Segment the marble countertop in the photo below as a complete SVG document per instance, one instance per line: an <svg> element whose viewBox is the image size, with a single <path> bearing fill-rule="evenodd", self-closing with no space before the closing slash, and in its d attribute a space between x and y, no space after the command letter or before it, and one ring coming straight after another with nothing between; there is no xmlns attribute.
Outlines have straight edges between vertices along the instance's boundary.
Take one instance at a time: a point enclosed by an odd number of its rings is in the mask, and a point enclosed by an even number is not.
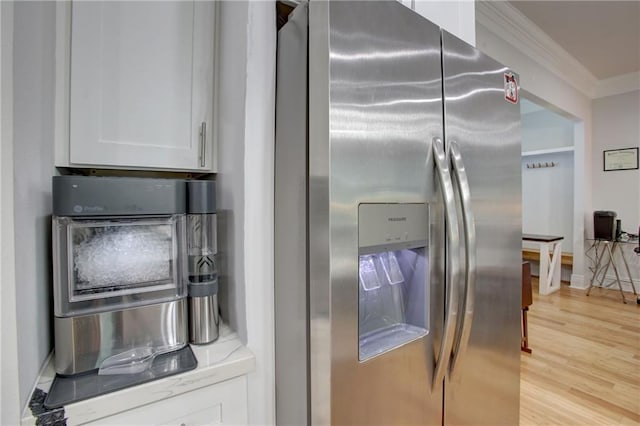
<svg viewBox="0 0 640 426"><path fill-rule="evenodd" d="M64 406L64 417L68 419L68 424L79 424L92 421L147 404L152 403L249 373L255 369L255 358L253 354L240 340L237 334L223 324L220 330L220 338L210 345L190 345L199 365L194 370L146 383L70 404ZM37 389L48 392L55 376L52 356L48 362L36 385ZM22 425L36 425L36 419L27 405L22 417Z"/></svg>

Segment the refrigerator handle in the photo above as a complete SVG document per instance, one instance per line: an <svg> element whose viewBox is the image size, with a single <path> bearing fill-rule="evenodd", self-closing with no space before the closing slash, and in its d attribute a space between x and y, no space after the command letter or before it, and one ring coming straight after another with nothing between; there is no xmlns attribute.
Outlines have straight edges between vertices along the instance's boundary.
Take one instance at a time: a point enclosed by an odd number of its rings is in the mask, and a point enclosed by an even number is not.
<svg viewBox="0 0 640 426"><path fill-rule="evenodd" d="M434 372L432 390L441 386L449 364L451 351L454 341L458 307L458 294L459 266L460 262L459 255L460 244L454 191L449 166L441 138L434 138L432 143L435 167L437 172L439 184L444 201L446 228L446 240L447 244L446 262L447 266L445 283L447 292L446 299L446 311L443 335Z"/></svg>
<svg viewBox="0 0 640 426"><path fill-rule="evenodd" d="M465 352L468 344L474 313L476 270L476 237L475 222L471 204L471 196L469 183L459 147L455 141L450 141L449 146L453 175L461 205L464 229L465 251L465 275L464 273L465 286L463 306L463 314L461 317L461 322L455 343L453 347L453 353L450 365L450 378L455 377L455 367L457 362Z"/></svg>

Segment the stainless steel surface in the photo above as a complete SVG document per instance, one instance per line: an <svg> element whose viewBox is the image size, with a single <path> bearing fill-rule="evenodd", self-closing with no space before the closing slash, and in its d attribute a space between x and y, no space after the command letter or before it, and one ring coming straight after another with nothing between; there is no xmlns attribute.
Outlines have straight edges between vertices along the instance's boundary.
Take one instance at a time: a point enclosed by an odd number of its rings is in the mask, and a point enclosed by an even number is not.
<svg viewBox="0 0 640 426"><path fill-rule="evenodd" d="M189 311L189 342L195 344L206 344L215 341L219 335L219 315L217 294L200 297L188 297Z"/></svg>
<svg viewBox="0 0 640 426"><path fill-rule="evenodd" d="M426 203L395 203L391 204L379 203L361 203L359 207L358 236L359 254L374 253L384 251L401 250L407 248L423 247L427 245L428 233L428 209Z"/></svg>
<svg viewBox="0 0 640 426"><path fill-rule="evenodd" d="M446 306L443 338L438 353L433 380L431 384L433 389L441 387L449 362L454 340L457 322L460 262L459 255L460 250L457 211L455 204L455 196L450 172L448 159L441 139L435 137L432 144L435 164L444 204L445 216L447 257L446 266L447 270L445 283L446 289Z"/></svg>
<svg viewBox="0 0 640 426"><path fill-rule="evenodd" d="M448 33L443 32L443 43L445 134L447 141L455 140L459 145L470 187L472 209L475 217L477 249L476 297L473 323L466 353L456 363L456 375L445 381L445 411L444 424L492 424L519 424L520 319L521 299L521 182L519 105L505 101L504 76L509 70Z"/></svg>
<svg viewBox="0 0 640 426"><path fill-rule="evenodd" d="M175 346L187 343L186 299L134 308L66 318L54 317L55 347L55 369L57 373L64 375L76 374L98 368L103 360L110 356L136 347L151 346Z"/></svg>
<svg viewBox="0 0 640 426"><path fill-rule="evenodd" d="M309 14L308 41L308 142L308 209L307 240L308 250L306 254L308 263L309 351L307 356L309 360L309 399L308 404L310 423L314 425L323 425L330 424L332 420L332 379L334 375L332 368L332 353L338 343L331 337L331 301L330 218L330 129L329 122L330 113L329 48L329 14L330 2L317 1L308 3ZM354 351L357 346L355 338L353 341Z"/></svg>
<svg viewBox="0 0 640 426"><path fill-rule="evenodd" d="M201 124L200 135L200 167L205 167L206 163L206 122L202 122Z"/></svg>
<svg viewBox="0 0 640 426"><path fill-rule="evenodd" d="M445 33L445 44L457 46L444 54L447 83L443 90L450 102L443 105L441 30L397 2L369 2L313 2L299 6L279 33L277 94L275 258L276 294L276 414L278 424L513 424L518 422L519 377L520 247L521 225L518 106L504 101L503 73L508 71ZM428 245L423 249L428 261L429 333L424 337L361 362L358 357L359 319L359 251L389 234L382 228L359 234L359 208L369 204L426 203ZM464 191L464 172L452 184L449 172L450 162L442 145L433 139L459 140L470 192ZM473 299L473 213L476 221L477 261L476 304ZM466 198L471 202L464 205L466 215L456 215L455 197ZM458 229L465 226L465 250L460 250ZM447 369L454 354L456 375L447 379ZM460 256L464 256L465 280L460 279ZM465 309L466 322L457 321L459 309ZM462 301L455 296L469 287ZM449 130L445 135L443 112Z"/></svg>
<svg viewBox="0 0 640 426"><path fill-rule="evenodd" d="M310 423L309 386L309 328L308 309L307 196L308 192L307 99L307 41L308 8L305 3L295 9L288 22L278 33L276 119L274 214L275 318L275 377L276 423L283 425L302 425Z"/></svg>
<svg viewBox="0 0 640 426"><path fill-rule="evenodd" d="M430 211L432 243L429 248L430 288L442 287L444 282L438 252L443 249L441 198L433 177L432 138L442 136L440 37L437 27L397 2L311 2L310 6L309 83L309 248L311 324L311 420L319 424L441 424L442 389L431 390L434 363L434 332L399 348L363 362L358 361L358 206L362 203L428 203ZM441 308L430 311L432 325L442 321ZM390 394L399 396L390 403Z"/></svg>
<svg viewBox="0 0 640 426"><path fill-rule="evenodd" d="M470 187L460 150L455 141L450 141L449 148L453 174L453 181L456 185L458 197L460 201L460 211L462 215L464 232L465 266L464 280L465 284L463 294L464 300L462 310L463 314L460 318L457 334L449 369L452 376L458 371L454 368L458 359L465 354L473 320L476 287L475 283L477 270L476 265L476 240L475 221L472 209Z"/></svg>

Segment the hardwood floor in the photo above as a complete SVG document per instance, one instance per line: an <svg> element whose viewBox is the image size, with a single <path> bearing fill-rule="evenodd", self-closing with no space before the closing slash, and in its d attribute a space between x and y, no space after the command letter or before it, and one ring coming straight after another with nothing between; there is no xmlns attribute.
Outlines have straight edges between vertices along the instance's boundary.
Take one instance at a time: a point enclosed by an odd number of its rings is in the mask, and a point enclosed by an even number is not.
<svg viewBox="0 0 640 426"><path fill-rule="evenodd" d="M640 307L632 293L626 294L628 304L624 305L618 291L594 288L588 297L585 291L571 289L565 285L556 293L546 296L537 296L537 279L533 278L534 301L529 311L529 347L533 350L532 354L521 353L521 404L520 425L640 425Z"/></svg>

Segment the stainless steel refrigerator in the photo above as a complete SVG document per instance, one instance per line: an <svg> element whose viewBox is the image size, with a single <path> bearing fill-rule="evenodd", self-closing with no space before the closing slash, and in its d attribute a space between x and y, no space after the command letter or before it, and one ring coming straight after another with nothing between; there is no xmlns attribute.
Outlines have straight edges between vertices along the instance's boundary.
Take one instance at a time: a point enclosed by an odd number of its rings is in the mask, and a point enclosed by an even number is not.
<svg viewBox="0 0 640 426"><path fill-rule="evenodd" d="M519 420L519 373L521 281L521 202L520 125L517 74L395 1L351 2L312 1L298 6L278 33L275 206L276 419L278 424L359 424L363 425L438 424L517 424Z"/></svg>

